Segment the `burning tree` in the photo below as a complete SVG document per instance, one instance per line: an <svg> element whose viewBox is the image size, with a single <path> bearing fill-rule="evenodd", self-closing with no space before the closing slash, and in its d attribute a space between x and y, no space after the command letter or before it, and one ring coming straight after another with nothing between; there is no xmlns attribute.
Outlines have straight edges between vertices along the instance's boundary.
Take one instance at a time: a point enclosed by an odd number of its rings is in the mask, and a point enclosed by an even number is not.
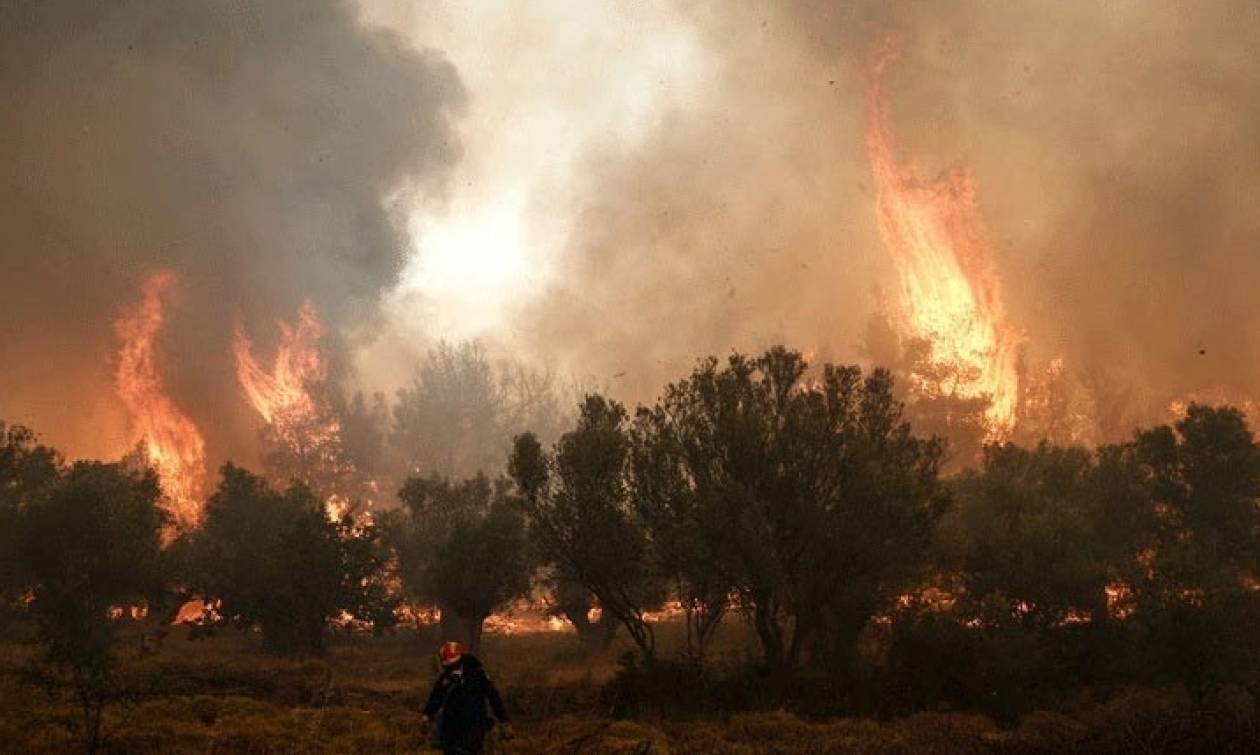
<svg viewBox="0 0 1260 755"><path fill-rule="evenodd" d="M261 627L265 649L278 654L309 655L323 652L323 632L330 621L345 614L380 627L391 622L395 603L385 581L386 550L378 543L376 528L328 518L323 501L301 482L280 493L261 478L228 463L223 469L221 482L207 504L204 526L190 540L192 588L208 601L221 601L218 611L235 624Z"/></svg>
<svg viewBox="0 0 1260 755"><path fill-rule="evenodd" d="M301 482L324 495L343 501L356 498L363 491L355 469L343 450L340 423L326 395L328 368L320 343L325 331L309 301L301 307L295 324L279 323L280 341L269 369L264 369L253 355L253 345L241 325L236 328L233 346L239 381L248 399L265 423L262 435L266 463L271 477L280 483Z"/></svg>
<svg viewBox="0 0 1260 755"><path fill-rule="evenodd" d="M948 380L917 379L911 389L934 397L943 388L958 399L987 399L988 438L1004 438L1015 424L1019 390L1020 337L1006 322L1000 282L976 204L974 182L965 169L955 168L930 181L922 178L914 167L900 165L896 158L882 86L883 69L896 57L895 45L886 42L863 77L868 107L867 149L876 186L878 228L900 276L898 328L905 336L928 343L928 363L944 366Z"/></svg>

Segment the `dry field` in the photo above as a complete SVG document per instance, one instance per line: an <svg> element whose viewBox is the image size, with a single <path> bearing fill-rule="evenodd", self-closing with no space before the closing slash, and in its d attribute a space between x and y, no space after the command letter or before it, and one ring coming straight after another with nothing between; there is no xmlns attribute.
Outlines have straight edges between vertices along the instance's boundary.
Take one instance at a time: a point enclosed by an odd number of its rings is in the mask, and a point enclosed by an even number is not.
<svg viewBox="0 0 1260 755"><path fill-rule="evenodd" d="M619 647L594 660L579 657L568 634L488 635L483 656L516 713L517 739L507 743L492 739L490 753L538 753L655 755L786 753L834 754L1075 753L1167 753L1253 752L1254 736L1192 711L1183 696L1169 692L1137 691L1103 703L1084 703L1068 713L1035 712L1007 729L979 715L933 712L885 721L854 717L809 721L780 709L679 719L612 720L604 687L616 675ZM407 628L389 637L343 636L333 639L325 660L285 661L260 654L257 638L230 630L192 640L186 628L173 629L156 654L124 662L124 696L106 713L107 753L213 755L426 752L418 712L433 670L430 640ZM72 701L33 682L24 673L34 658L30 645L0 645L0 752L52 754L76 751L71 728L78 714ZM727 636L717 651L729 659L744 653L743 638Z"/></svg>

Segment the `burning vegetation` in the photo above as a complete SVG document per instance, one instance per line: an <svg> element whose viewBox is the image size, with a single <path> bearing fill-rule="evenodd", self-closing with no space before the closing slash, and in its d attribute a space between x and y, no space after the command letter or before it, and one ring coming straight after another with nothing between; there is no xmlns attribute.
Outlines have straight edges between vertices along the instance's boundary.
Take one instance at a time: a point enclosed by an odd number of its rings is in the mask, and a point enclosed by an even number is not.
<svg viewBox="0 0 1260 755"><path fill-rule="evenodd" d="M324 491L337 508L343 508L346 482L356 472L343 451L340 422L329 403L328 368L321 342L324 331L312 304L308 301L300 308L295 323L279 323L280 339L269 369L264 369L254 357L252 344L242 325L238 324L234 332L233 345L237 377L247 399L266 424L262 437L268 464L274 476L282 482L299 481Z"/></svg>
<svg viewBox="0 0 1260 755"><path fill-rule="evenodd" d="M497 175L499 153L477 153L462 175L454 120L471 105L455 62L382 25L378 2L108 4L87 13L71 0L0 7L0 110L12 123L0 148L18 180L0 179L0 264L0 411L47 421L64 455L24 426L0 423L0 690L0 751L61 752L76 738L87 752L120 751L317 750L327 734L341 751L416 751L417 648L455 639L512 671L504 688L533 732L528 751L580 751L591 741L621 753L790 751L803 737L840 752L877 730L872 746L944 751L920 731L928 720L992 753L1124 752L1092 727L1115 728L1150 751L1260 752L1260 445L1255 434L1254 207L1253 113L1259 13L1228 0L1215 24L1175 13L1187 32L1122 2L1074 30L1126 43L1069 63L1018 14L977 7L961 13L865 1L709 8L685 3L661 58L696 69L692 89L652 74L598 86L626 99L582 108L636 113L626 133L596 126L545 178ZM1018 127L1031 92L1061 92L1073 117L1102 102L1114 129L1065 128L1060 148L1091 153L1072 177L992 168L1021 142L992 138L996 92L1021 102L1002 129L1053 145L1062 135ZM1171 135L1146 130L1165 109L1137 96L1140 119L1121 118L1114 103L1151 80L1123 63L1138 27L1179 52L1136 56L1193 96ZM439 341L421 312L462 300L495 312L484 340ZM925 79L993 61L967 34L1053 63L1015 61L961 95ZM178 720L185 734L132 736L110 706L124 696L142 712ZM976 129L975 151L920 128L927 101L942 110L940 133ZM1094 99L1072 100L1083 79L1127 71ZM816 719L842 716L838 746L787 711ZM891 282L874 318L855 287ZM909 46L870 40L887 27L918 35ZM456 285L408 289L419 274L448 275ZM529 213L564 205L572 217L534 223ZM967 162L930 172L931 155L957 155ZM473 194L479 170L503 191ZM689 722L722 718L721 737ZM450 248L419 266L427 243ZM651 732L628 718L671 722ZM490 131L520 115L506 107Z"/></svg>
<svg viewBox="0 0 1260 755"><path fill-rule="evenodd" d="M205 443L198 429L169 396L164 383L157 341L165 320L164 309L179 283L173 272L163 271L150 274L142 283L140 300L127 308L115 323L115 331L121 342L117 359L116 386L118 396L129 412L146 459L159 474L166 501L178 525L185 528L194 527L199 521L206 488L206 460Z"/></svg>
<svg viewBox="0 0 1260 755"><path fill-rule="evenodd" d="M987 401L987 440L995 441L1009 437L1016 423L1020 394L1020 336L1006 321L1000 281L994 265L987 235L976 201L974 180L964 167L956 167L932 180L925 180L914 166L898 164L883 91L884 70L897 58L896 43L886 42L863 77L868 111L867 149L875 182L878 229L899 273L899 317L895 318L904 338L924 341L928 347L926 369L914 375L910 389L931 398L946 396Z"/></svg>

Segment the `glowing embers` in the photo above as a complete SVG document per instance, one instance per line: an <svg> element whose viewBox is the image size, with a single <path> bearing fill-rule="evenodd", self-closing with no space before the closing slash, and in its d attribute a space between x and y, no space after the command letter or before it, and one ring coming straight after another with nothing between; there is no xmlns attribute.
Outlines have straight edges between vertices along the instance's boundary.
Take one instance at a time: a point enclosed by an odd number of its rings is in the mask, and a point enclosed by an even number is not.
<svg viewBox="0 0 1260 755"><path fill-rule="evenodd" d="M197 427L179 409L168 396L159 371L155 342L164 322L164 304L178 281L173 273L160 271L148 276L143 283L139 302L125 309L115 324L115 332L121 341L115 383L117 393L130 413L148 461L158 472L167 504L178 526L185 528L195 526L199 521L205 481L205 443Z"/></svg>
<svg viewBox="0 0 1260 755"><path fill-rule="evenodd" d="M897 165L881 85L882 70L895 56L895 47L886 44L864 77L868 110L867 148L877 192L877 217L880 234L894 261L900 279L898 324L904 336L925 341L930 345L930 361L950 377L943 383L924 380L915 390L947 393L962 398L987 398L988 434L991 440L1007 436L1014 425L1019 397L1019 335L1005 322L1000 285L975 200L973 179L960 167L925 181L913 166Z"/></svg>

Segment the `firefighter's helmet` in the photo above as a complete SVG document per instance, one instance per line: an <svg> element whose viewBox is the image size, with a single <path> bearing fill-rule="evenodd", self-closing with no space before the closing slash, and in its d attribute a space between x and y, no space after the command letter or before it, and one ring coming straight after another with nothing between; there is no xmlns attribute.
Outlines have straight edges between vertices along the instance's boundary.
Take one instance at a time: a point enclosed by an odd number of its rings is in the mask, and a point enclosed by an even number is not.
<svg viewBox="0 0 1260 755"><path fill-rule="evenodd" d="M464 647L461 643L454 641L449 641L443 643L440 647L438 653L442 665L447 666L453 665L460 660L465 651Z"/></svg>

